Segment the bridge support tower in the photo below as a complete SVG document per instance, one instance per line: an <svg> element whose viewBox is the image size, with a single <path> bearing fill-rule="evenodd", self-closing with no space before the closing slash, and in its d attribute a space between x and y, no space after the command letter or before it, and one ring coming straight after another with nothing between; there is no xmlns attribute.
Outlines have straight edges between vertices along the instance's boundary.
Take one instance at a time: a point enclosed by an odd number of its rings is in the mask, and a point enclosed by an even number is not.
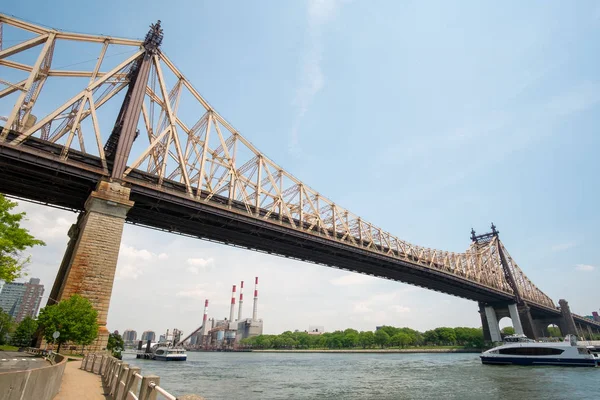
<svg viewBox="0 0 600 400"><path fill-rule="evenodd" d="M102 180L91 194L85 204L85 212L81 214L77 221L71 228L69 232L70 240L50 295L49 304L69 298L74 294L78 294L88 299L98 312L99 333L96 342L91 346L90 351L99 351L106 348L109 332L106 327L109 306L113 285L123 228L127 212L133 206L133 202L129 200L130 189L117 182Z"/></svg>

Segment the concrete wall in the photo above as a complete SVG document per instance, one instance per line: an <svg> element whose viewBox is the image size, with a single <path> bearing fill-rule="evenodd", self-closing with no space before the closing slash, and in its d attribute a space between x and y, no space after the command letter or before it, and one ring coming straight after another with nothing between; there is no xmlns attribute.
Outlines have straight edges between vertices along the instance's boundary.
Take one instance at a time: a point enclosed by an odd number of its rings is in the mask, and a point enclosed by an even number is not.
<svg viewBox="0 0 600 400"><path fill-rule="evenodd" d="M53 365L25 371L15 371L0 373L0 400L21 400L25 399L46 400L52 400L59 391L61 385L63 373L67 362L66 357L57 355L55 359L55 364Z"/></svg>

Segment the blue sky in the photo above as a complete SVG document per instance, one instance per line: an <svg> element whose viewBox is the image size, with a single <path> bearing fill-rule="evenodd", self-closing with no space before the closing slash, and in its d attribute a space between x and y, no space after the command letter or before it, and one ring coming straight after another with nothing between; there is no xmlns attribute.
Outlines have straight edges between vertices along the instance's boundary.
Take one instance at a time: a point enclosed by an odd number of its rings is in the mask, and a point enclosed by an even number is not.
<svg viewBox="0 0 600 400"><path fill-rule="evenodd" d="M416 244L455 251L468 248L470 227L482 232L494 221L508 250L532 281L555 300L566 298L575 312L586 315L599 308L597 290L600 260L596 250L598 241L599 149L600 62L595 38L600 34L600 5L595 2L519 2L345 1L165 2L147 1L93 3L90 7L74 1L34 2L4 5L2 12L64 30L143 38L149 23L161 18L166 33L162 48L210 103L258 148L292 174L346 208L402 238ZM476 304L392 282L347 277L347 273L126 226L121 257L108 327L163 330L176 324L189 330L195 322L174 314L161 322L125 315L117 310L132 302L139 305L153 301L130 293L134 287L156 281L163 253L172 268L181 268L180 281L169 282L171 292L188 294L163 298L161 304L200 315L204 295L212 294L204 285L221 288L224 305L215 304L215 311L225 315L231 275L250 282L254 274L261 274L266 330L306 329L309 324L325 325L328 329L352 327L369 330L382 323L424 329L441 325L479 325ZM30 273L44 276L49 284L62 256L66 232L73 215L26 204L32 226L51 237L48 247L35 251ZM202 267L188 279L182 274L193 266ZM50 215L65 220L56 225ZM205 260L194 265L189 259Z"/></svg>

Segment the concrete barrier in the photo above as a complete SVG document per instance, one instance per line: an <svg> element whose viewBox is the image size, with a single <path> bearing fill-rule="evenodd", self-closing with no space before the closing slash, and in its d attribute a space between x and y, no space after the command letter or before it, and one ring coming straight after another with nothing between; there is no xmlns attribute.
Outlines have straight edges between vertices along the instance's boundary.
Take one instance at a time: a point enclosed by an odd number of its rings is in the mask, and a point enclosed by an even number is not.
<svg viewBox="0 0 600 400"><path fill-rule="evenodd" d="M44 367L22 371L13 371L0 373L0 400L22 400L26 399L45 400L52 400L59 391L65 367L67 361L66 357L56 354L53 361L53 365L49 365Z"/></svg>

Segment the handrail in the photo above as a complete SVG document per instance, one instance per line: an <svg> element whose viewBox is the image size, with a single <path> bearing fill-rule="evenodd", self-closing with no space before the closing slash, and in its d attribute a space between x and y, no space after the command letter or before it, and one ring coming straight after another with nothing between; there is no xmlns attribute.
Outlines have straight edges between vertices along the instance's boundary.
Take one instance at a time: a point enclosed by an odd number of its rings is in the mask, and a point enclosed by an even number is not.
<svg viewBox="0 0 600 400"><path fill-rule="evenodd" d="M101 376L102 383L108 393L110 400L157 400L157 393L162 398L169 400L177 400L177 398L159 386L160 382L160 377L151 375L142 376L140 368L130 366L126 363L111 356L104 354L89 353L83 358L81 364L81 369Z"/></svg>

